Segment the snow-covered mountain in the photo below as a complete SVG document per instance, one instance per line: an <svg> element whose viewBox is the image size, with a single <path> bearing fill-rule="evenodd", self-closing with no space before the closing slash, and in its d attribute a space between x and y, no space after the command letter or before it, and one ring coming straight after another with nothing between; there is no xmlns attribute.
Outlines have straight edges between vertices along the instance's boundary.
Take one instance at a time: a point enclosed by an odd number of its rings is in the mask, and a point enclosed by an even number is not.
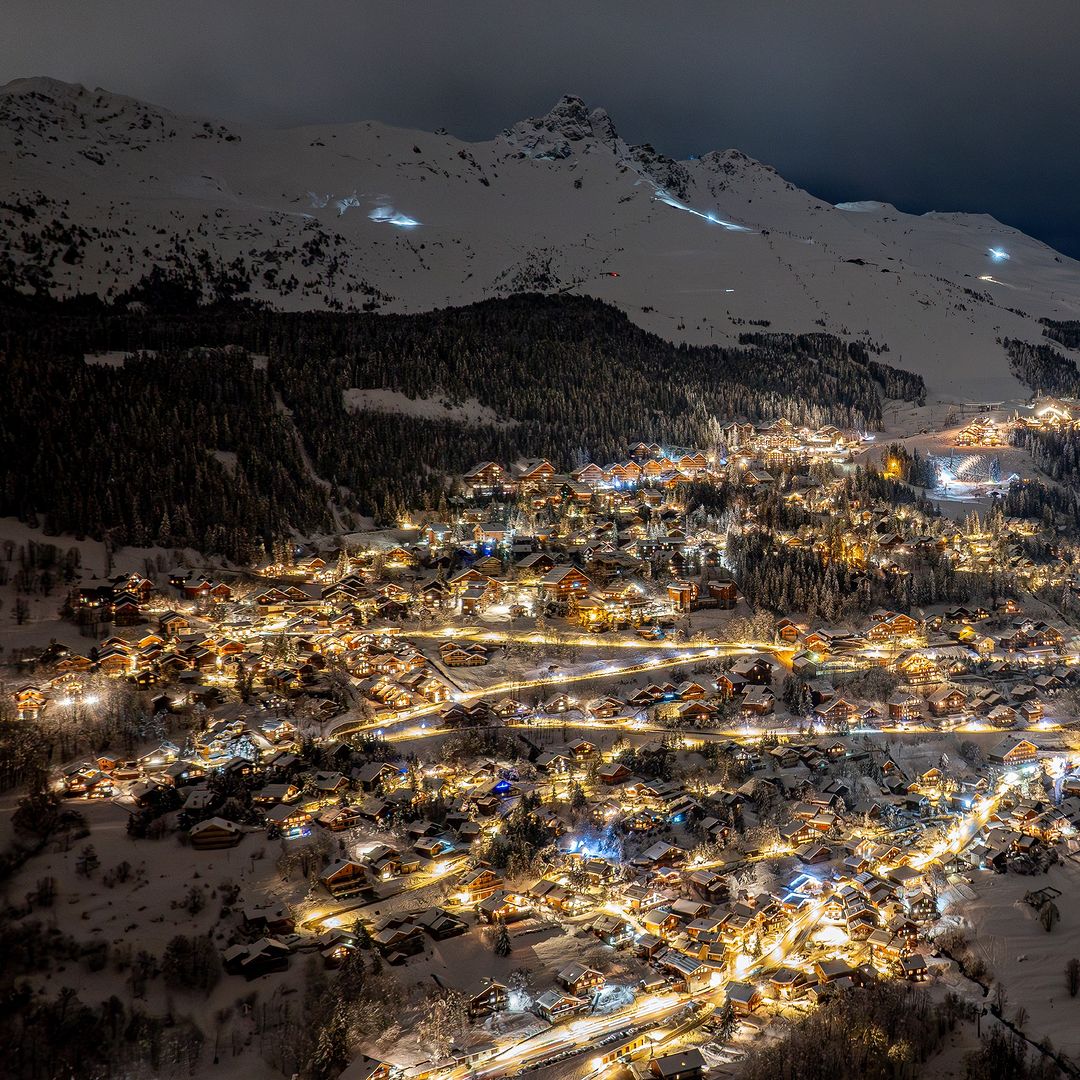
<svg viewBox="0 0 1080 1080"><path fill-rule="evenodd" d="M28 79L0 87L0 273L22 287L117 296L157 265L214 280L250 280L250 293L284 309L330 308L413 311L529 289L575 289L617 304L641 324L672 340L725 343L752 329L803 332L823 330L889 345L884 360L923 374L933 396L995 398L1022 395L997 338L1040 340L1039 318L1080 319L1080 264L988 216L951 213L909 215L876 201L831 206L787 182L772 169L732 149L677 163L646 145L627 145L606 113L567 96L544 117L522 121L489 142L466 143L447 134L409 131L371 122L280 130L184 117L127 97L44 79Z"/></svg>

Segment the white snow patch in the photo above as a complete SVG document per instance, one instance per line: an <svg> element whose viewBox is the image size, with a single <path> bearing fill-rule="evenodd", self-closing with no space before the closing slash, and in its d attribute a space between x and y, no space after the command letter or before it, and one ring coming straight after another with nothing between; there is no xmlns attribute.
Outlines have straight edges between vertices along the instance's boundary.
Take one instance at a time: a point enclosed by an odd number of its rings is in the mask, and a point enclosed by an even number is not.
<svg viewBox="0 0 1080 1080"><path fill-rule="evenodd" d="M223 466L230 476L235 476L237 465L237 453L230 451L218 450L214 450L209 453Z"/></svg>
<svg viewBox="0 0 1080 1080"><path fill-rule="evenodd" d="M835 209L850 212L869 213L887 209L890 209L889 205L883 202L874 200L858 200L854 201L843 202L835 204Z"/></svg>
<svg viewBox="0 0 1080 1080"><path fill-rule="evenodd" d="M98 366L123 367L126 357L134 355L131 351L116 350L96 353L90 353L84 354L84 361L87 365Z"/></svg>
<svg viewBox="0 0 1080 1080"><path fill-rule="evenodd" d="M396 413L423 419L446 420L471 426L512 426L516 421L500 417L495 411L472 398L455 403L446 399L424 398L412 399L402 392L389 389L348 388L343 393L345 406L352 411L374 411Z"/></svg>

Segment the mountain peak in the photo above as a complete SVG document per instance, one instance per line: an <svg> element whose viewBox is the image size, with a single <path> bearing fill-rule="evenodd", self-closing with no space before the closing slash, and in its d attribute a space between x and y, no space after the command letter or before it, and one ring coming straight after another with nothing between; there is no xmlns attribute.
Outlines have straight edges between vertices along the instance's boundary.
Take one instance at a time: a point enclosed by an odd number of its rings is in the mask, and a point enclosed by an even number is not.
<svg viewBox="0 0 1080 1080"><path fill-rule="evenodd" d="M31 94L43 94L50 97L77 97L87 94L87 89L80 84L68 82L47 76L34 76L14 79L0 86L0 96L21 96Z"/></svg>
<svg viewBox="0 0 1080 1080"><path fill-rule="evenodd" d="M537 158L562 159L572 156L575 143L597 142L614 151L620 138L609 115L603 108L589 108L583 99L575 95L564 95L544 116L524 120L503 132L501 138L522 155Z"/></svg>

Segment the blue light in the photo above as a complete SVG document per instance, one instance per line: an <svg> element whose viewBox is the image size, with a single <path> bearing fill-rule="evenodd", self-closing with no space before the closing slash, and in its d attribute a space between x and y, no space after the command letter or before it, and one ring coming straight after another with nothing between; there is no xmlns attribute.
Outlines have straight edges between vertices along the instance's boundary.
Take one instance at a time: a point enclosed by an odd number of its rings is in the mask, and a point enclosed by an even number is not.
<svg viewBox="0 0 1080 1080"><path fill-rule="evenodd" d="M421 225L418 220L399 212L388 206L378 206L369 213L369 219L374 222L385 222L400 228L411 229Z"/></svg>
<svg viewBox="0 0 1080 1080"><path fill-rule="evenodd" d="M1009 260L1010 256L1007 251L1002 248L992 247L988 249L990 257L996 262L1001 262Z"/></svg>

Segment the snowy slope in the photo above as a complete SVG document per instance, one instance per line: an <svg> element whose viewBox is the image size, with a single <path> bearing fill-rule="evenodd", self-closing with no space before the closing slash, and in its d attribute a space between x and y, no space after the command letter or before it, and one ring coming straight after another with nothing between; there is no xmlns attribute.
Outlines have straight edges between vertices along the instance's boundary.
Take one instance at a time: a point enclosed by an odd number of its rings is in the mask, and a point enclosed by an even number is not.
<svg viewBox="0 0 1080 1080"><path fill-rule="evenodd" d="M399 130L373 122L279 130L182 117L129 98L45 79L30 79L0 87L0 272L22 286L117 295L157 264L216 277L251 277L251 293L284 309L332 308L413 311L529 289L577 289L617 304L639 323L673 340L725 343L767 321L770 331L826 331L888 344L885 361L922 373L935 396L993 398L1023 395L996 338L1040 339L1039 317L1080 318L1080 265L987 216L949 214L906 215L881 202L828 205L783 180L775 171L732 149L681 163L624 142L607 114L566 97L546 117L523 121L489 142L465 143L446 134Z"/></svg>

